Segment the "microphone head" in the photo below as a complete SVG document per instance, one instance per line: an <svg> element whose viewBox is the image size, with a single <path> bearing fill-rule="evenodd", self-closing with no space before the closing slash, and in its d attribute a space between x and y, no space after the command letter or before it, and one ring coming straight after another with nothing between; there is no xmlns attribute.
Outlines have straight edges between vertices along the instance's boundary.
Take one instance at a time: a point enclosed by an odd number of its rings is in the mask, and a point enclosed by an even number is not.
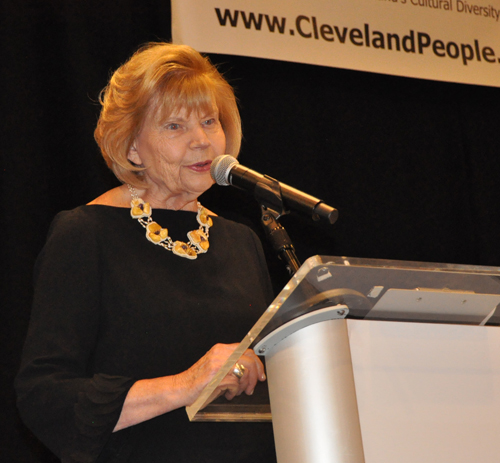
<svg viewBox="0 0 500 463"><path fill-rule="evenodd" d="M240 164L233 156L229 155L220 155L213 160L211 164L210 173L213 180L219 185L224 186L228 186L231 184L229 180L229 174L234 165Z"/></svg>

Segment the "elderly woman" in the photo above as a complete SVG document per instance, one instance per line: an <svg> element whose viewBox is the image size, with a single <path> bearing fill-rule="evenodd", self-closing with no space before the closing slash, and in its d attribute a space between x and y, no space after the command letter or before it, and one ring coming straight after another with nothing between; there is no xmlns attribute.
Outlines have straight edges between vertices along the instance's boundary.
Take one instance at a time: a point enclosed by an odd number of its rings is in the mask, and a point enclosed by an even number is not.
<svg viewBox="0 0 500 463"><path fill-rule="evenodd" d="M215 216L198 202L198 197L213 185L209 170L213 159L224 152L237 156L241 139L240 119L232 89L208 60L189 47L161 43L144 46L116 71L102 94L102 110L95 135L106 162L123 184L81 207L57 215L36 266L34 306L20 372L16 380L20 413L30 429L64 462L242 462L275 460L270 424L189 423L183 407L192 404L273 297L259 240L247 227ZM238 360L243 376L230 373L218 389L228 400L241 393L252 394L257 382L265 380L264 366L250 349Z"/></svg>

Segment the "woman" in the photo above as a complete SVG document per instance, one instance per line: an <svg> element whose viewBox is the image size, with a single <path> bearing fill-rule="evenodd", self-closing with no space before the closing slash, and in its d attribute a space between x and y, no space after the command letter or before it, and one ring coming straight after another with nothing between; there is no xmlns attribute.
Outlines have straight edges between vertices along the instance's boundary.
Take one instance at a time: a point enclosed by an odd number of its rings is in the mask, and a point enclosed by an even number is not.
<svg viewBox="0 0 500 463"><path fill-rule="evenodd" d="M241 139L240 121L232 89L211 64L190 47L162 43L146 45L116 71L102 95L102 110L95 135L106 162L123 184L86 205L57 215L36 266L34 305L22 365L16 381L19 409L27 425L64 462L207 462L275 460L271 429L268 424L189 423L183 407L192 404L246 333L271 301L271 288L260 245L254 234L247 227L216 217L198 203L198 197L211 187L210 164L216 156L228 152L237 156ZM266 380L263 366L256 355L248 349L218 389L228 400L241 393L252 394L257 382Z"/></svg>

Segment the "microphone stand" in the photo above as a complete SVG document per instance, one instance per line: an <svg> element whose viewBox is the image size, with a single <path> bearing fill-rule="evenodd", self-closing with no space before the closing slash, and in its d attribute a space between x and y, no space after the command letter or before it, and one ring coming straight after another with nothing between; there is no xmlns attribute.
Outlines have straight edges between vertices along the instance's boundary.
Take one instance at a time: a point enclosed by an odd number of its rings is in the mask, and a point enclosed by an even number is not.
<svg viewBox="0 0 500 463"><path fill-rule="evenodd" d="M264 176L269 183L258 182L255 187L254 191L254 195L261 207L261 221L267 237L280 258L285 264L290 276L294 275L301 265L296 255L294 247L288 234L283 226L279 223L278 219L287 212L284 207L280 184L277 180L266 175Z"/></svg>

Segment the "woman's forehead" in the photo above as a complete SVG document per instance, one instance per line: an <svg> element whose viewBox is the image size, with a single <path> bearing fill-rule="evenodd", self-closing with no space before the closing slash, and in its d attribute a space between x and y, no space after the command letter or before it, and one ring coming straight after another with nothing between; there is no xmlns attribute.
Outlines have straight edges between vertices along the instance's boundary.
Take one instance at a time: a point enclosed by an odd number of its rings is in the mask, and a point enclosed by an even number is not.
<svg viewBox="0 0 500 463"><path fill-rule="evenodd" d="M158 122L164 121L168 119L173 119L188 120L193 114L196 117L204 117L209 115L218 114L218 108L214 100L209 100L207 101L203 101L195 105L189 105L185 103L179 102L175 105L169 105L163 104L155 110L151 111L149 115L150 117Z"/></svg>

